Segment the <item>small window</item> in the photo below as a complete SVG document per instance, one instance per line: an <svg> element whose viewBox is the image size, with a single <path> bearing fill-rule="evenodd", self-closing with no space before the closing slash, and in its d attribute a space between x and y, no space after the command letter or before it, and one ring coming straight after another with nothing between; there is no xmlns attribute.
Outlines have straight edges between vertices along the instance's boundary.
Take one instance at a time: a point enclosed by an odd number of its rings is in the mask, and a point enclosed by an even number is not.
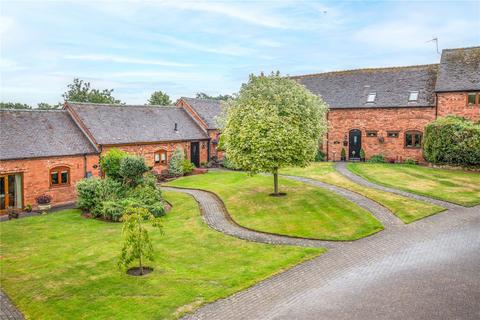
<svg viewBox="0 0 480 320"><path fill-rule="evenodd" d="M70 183L70 169L67 167L55 167L57 168L52 168L50 171L50 185L53 186L60 186L69 185Z"/></svg>
<svg viewBox="0 0 480 320"><path fill-rule="evenodd" d="M405 146L408 148L421 148L422 133L420 132L415 131L405 132Z"/></svg>
<svg viewBox="0 0 480 320"><path fill-rule="evenodd" d="M409 98L409 102L414 102L418 101L419 92L417 91L410 91Z"/></svg>
<svg viewBox="0 0 480 320"><path fill-rule="evenodd" d="M474 93L468 93L467 102L467 103L469 106L473 106L477 104L478 104L477 96L480 94Z"/></svg>
<svg viewBox="0 0 480 320"><path fill-rule="evenodd" d="M373 93L369 93L367 99L367 103L372 103L374 102L376 97L376 93L375 92Z"/></svg>
<svg viewBox="0 0 480 320"><path fill-rule="evenodd" d="M387 137L390 138L398 138L399 136L399 131L388 131L387 133Z"/></svg>
<svg viewBox="0 0 480 320"><path fill-rule="evenodd" d="M367 137L377 137L377 131L367 131L366 134Z"/></svg>
<svg viewBox="0 0 480 320"><path fill-rule="evenodd" d="M163 165L167 164L167 151L165 150L158 150L154 155L154 160L155 164L163 164Z"/></svg>

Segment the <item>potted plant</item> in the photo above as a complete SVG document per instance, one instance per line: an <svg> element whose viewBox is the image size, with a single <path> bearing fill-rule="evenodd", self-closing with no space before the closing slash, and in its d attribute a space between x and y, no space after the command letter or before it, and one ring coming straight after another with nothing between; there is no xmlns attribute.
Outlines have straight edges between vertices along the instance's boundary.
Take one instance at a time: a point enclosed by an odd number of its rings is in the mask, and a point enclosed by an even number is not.
<svg viewBox="0 0 480 320"><path fill-rule="evenodd" d="M365 152L363 148L360 150L359 157L360 155L360 160L363 162L365 162Z"/></svg>
<svg viewBox="0 0 480 320"><path fill-rule="evenodd" d="M342 148L341 151L341 161L346 161L346 152L345 148Z"/></svg>
<svg viewBox="0 0 480 320"><path fill-rule="evenodd" d="M50 195L44 194L35 198L36 202L37 202L38 208L41 211L46 211L50 209L51 209L51 202L52 198Z"/></svg>
<svg viewBox="0 0 480 320"><path fill-rule="evenodd" d="M29 212L33 211L32 210L32 205L31 204L27 204L24 209L24 211Z"/></svg>
<svg viewBox="0 0 480 320"><path fill-rule="evenodd" d="M13 219L18 219L19 215L19 210L14 208L9 208L7 209L8 217L10 220Z"/></svg>

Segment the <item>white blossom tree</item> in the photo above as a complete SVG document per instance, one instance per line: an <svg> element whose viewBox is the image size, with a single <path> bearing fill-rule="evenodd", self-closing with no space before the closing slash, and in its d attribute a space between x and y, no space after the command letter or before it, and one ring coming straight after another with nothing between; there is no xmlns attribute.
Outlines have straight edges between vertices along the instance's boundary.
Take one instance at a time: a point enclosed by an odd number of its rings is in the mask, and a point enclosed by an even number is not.
<svg viewBox="0 0 480 320"><path fill-rule="evenodd" d="M222 146L226 151L228 159L237 167L252 173L264 172L274 174L274 195L280 195L278 188L278 172L280 168L292 166L303 167L307 166L314 158L318 149L318 142L326 132L327 126L326 115L328 108L321 98L313 94L304 87L291 79L282 76L277 72L267 76L250 76L248 83L243 84L237 97L226 102L226 120L222 135Z"/></svg>

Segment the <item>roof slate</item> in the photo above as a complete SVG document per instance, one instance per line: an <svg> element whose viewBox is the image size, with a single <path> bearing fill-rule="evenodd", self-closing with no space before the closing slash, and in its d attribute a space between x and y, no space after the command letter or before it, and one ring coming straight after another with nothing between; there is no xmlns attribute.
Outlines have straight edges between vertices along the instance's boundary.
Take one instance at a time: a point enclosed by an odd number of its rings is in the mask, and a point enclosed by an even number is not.
<svg viewBox="0 0 480 320"><path fill-rule="evenodd" d="M219 129L216 121L216 117L220 114L222 109L221 106L221 101L218 100L208 99L189 98L183 97L182 99L186 101L203 120L204 120L208 127L208 129Z"/></svg>
<svg viewBox="0 0 480 320"><path fill-rule="evenodd" d="M194 121L187 113L184 109L171 106L145 106L74 103L68 102L67 105L76 113L83 124L93 137L96 143L103 145L139 143L142 142L161 142L185 140L190 140L209 139L206 134ZM177 131L173 130L177 122Z"/></svg>
<svg viewBox="0 0 480 320"><path fill-rule="evenodd" d="M0 160L72 155L96 153L94 146L90 143L65 110L46 111L34 110L5 110L0 110Z"/></svg>
<svg viewBox="0 0 480 320"><path fill-rule="evenodd" d="M438 77L435 90L438 92L451 91L463 91L480 90L480 47L470 47L472 48L448 49L443 50L442 53Z"/></svg>
<svg viewBox="0 0 480 320"><path fill-rule="evenodd" d="M363 69L345 71L331 72L291 77L315 94L321 96L330 108L365 108L434 106L434 90L438 67L437 64L416 66L385 68ZM412 102L408 101L410 91L419 91L418 102ZM375 103L367 103L367 98L369 93L376 93Z"/></svg>

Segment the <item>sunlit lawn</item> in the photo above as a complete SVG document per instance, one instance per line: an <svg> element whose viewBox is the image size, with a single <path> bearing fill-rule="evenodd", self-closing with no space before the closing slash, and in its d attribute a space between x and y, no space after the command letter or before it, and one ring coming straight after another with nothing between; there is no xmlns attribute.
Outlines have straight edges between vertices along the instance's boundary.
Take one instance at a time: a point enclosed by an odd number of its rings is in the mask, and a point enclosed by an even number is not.
<svg viewBox="0 0 480 320"><path fill-rule="evenodd" d="M224 235L209 228L203 222L196 202L189 196L177 193L166 193L167 198L173 205L173 209L163 218L165 235L151 232L155 250L155 262L146 264L153 267L155 271L142 278L129 276L119 271L116 265L121 245L121 224L82 218L78 210L67 210L57 213L0 223L1 241L0 278L2 287L28 319L159 319L180 317L182 313L196 309L199 305L227 296L298 263L322 253L324 249L306 248L261 244L241 240Z"/></svg>
<svg viewBox="0 0 480 320"><path fill-rule="evenodd" d="M288 168L281 171L282 174L306 177L317 180L351 190L371 199L386 207L401 219L403 222L408 223L445 210L444 208L423 202L410 199L405 197L359 185L353 182L336 172L331 162L317 162L306 168Z"/></svg>
<svg viewBox="0 0 480 320"><path fill-rule="evenodd" d="M423 167L414 165L386 164L356 164L353 163L348 165L348 169L370 181L389 187L393 187L407 191L451 202L465 206L472 206L480 204L480 173Z"/></svg>
<svg viewBox="0 0 480 320"><path fill-rule="evenodd" d="M280 191L288 194L284 197L273 197L269 195L273 190L273 177L261 175L251 176L245 173L238 172L214 171L206 174L186 177L171 181L169 185L174 186L205 189L216 193L225 203L229 213L238 224L256 230L285 235L330 240L352 240L367 236L383 229L379 221L367 211L353 203L329 191L287 179L280 178Z"/></svg>

